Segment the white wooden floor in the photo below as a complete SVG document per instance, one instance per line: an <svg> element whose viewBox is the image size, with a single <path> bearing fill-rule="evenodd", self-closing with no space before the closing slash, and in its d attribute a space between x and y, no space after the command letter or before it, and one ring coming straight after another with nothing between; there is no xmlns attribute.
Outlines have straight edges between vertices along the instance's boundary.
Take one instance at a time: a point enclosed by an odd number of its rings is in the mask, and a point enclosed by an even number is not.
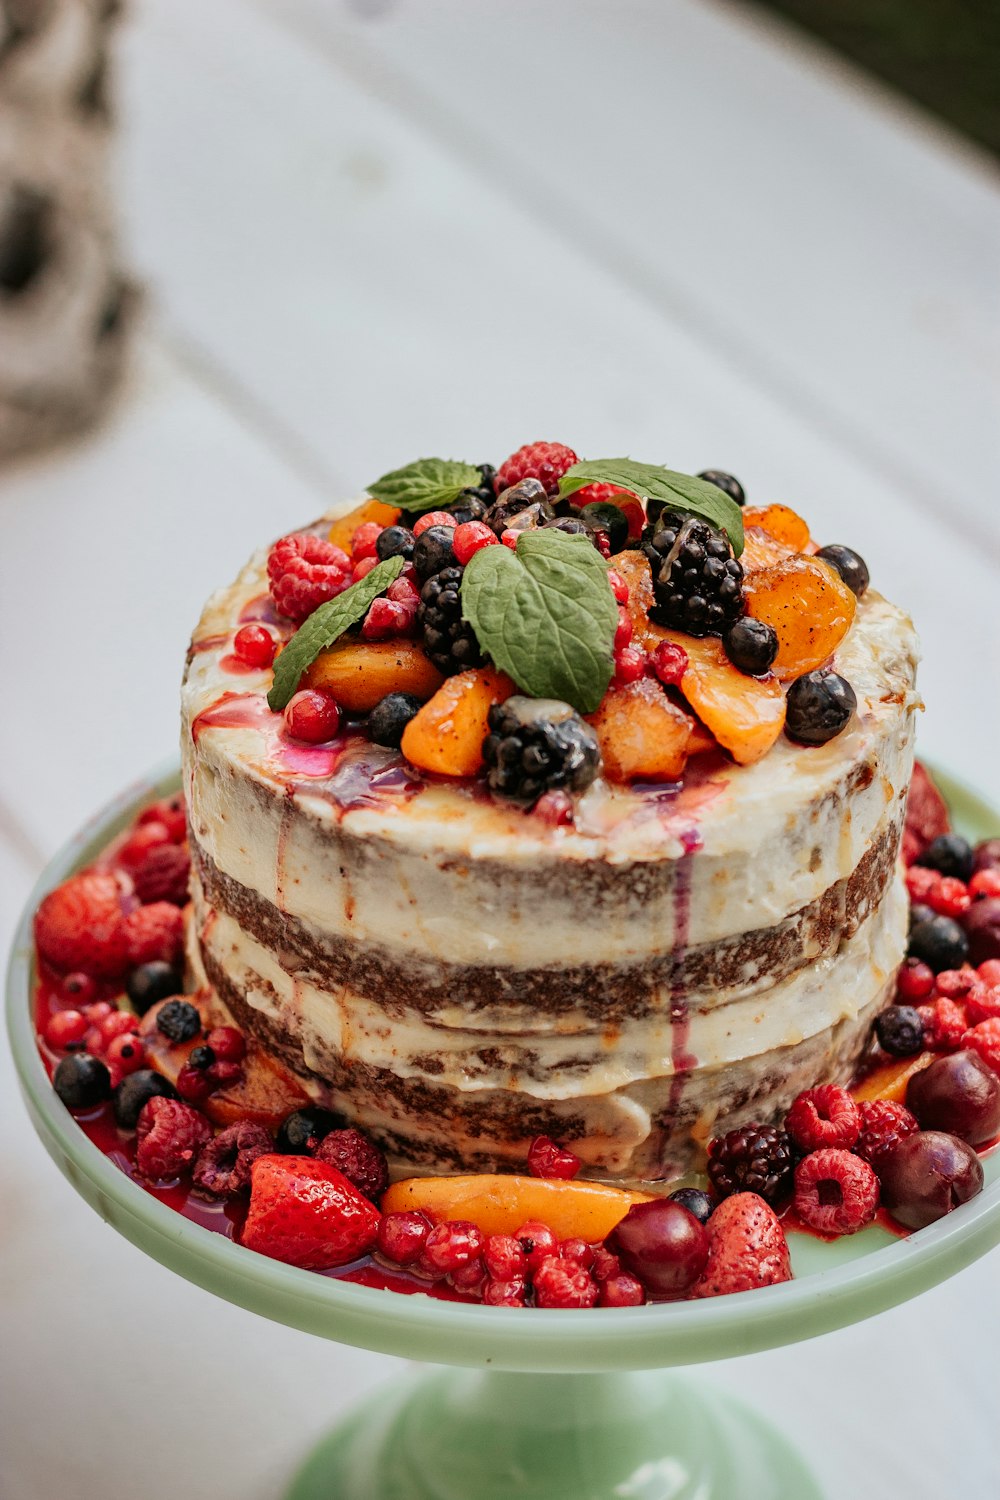
<svg viewBox="0 0 1000 1500"><path fill-rule="evenodd" d="M112 422L92 440L0 476L0 638L6 651L0 771L0 939L44 861L97 804L175 748L177 684L186 638L204 597L257 544L394 464L428 451L495 460L532 437L560 438L591 454L624 450L680 468L732 467L755 499L781 499L803 509L822 538L859 546L882 590L913 608L925 643L923 750L989 790L996 776L1000 642L1000 180L982 158L782 31L714 0L243 0L140 0L122 44L124 206L135 259L151 287L150 317L130 387ZM270 1499L312 1435L395 1368L394 1361L314 1341L221 1304L145 1260L77 1201L33 1139L5 1057L0 1057L0 1298L0 1492L5 1500ZM794 1429L836 1500L996 1493L1000 1485L995 1399L1000 1263L996 1253L914 1305L810 1344L705 1371Z"/></svg>

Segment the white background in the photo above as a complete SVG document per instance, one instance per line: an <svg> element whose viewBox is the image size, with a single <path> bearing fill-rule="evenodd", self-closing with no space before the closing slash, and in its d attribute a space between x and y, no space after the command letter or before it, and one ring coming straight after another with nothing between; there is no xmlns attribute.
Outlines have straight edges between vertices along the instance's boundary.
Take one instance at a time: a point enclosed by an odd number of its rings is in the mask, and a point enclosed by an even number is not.
<svg viewBox="0 0 1000 1500"><path fill-rule="evenodd" d="M913 610L924 641L922 750L990 791L997 768L1000 550L1000 183L986 160L783 29L707 0L355 0L140 0L121 41L123 211L134 260L149 284L150 306L131 381L114 419L90 441L7 471L0 479L0 635L4 666L0 816L3 939L43 862L99 803L175 749L178 677L187 636L208 591L233 573L250 549L387 469L425 452L494 460L531 438L563 439L590 455L623 452L683 469L732 468L755 501L782 500L804 511L819 538L859 547L878 587ZM5 1055L0 1060L1 1492L5 1500L272 1498L309 1440L399 1363L313 1340L218 1302L146 1260L77 1200L34 1141ZM705 1377L748 1397L796 1435L836 1500L998 1493L998 1253L917 1302L814 1343L705 1370Z"/></svg>

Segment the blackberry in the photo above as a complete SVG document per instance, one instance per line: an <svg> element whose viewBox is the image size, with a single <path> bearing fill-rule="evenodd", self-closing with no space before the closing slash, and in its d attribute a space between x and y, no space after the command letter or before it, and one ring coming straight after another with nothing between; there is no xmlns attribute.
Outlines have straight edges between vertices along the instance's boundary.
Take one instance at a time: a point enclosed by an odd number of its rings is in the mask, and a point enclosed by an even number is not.
<svg viewBox="0 0 1000 1500"><path fill-rule="evenodd" d="M746 615L735 621L725 632L723 642L727 656L734 666L745 675L758 676L768 672L776 656L779 644L777 634L770 625Z"/></svg>
<svg viewBox="0 0 1000 1500"><path fill-rule="evenodd" d="M532 805L545 792L558 788L579 792L590 786L601 768L600 746L592 728L566 703L557 700L537 699L516 695L489 710L489 732L482 747L491 790L514 801Z"/></svg>
<svg viewBox="0 0 1000 1500"><path fill-rule="evenodd" d="M960 835L950 833L937 836L913 861L917 865L934 870L944 876L954 878L966 883L972 878L974 857L971 845Z"/></svg>
<svg viewBox="0 0 1000 1500"><path fill-rule="evenodd" d="M742 587L743 569L734 557L727 537L700 519L665 510L658 520L644 528L642 548L651 565L656 603L649 616L657 622L680 629L694 636L719 635L743 613Z"/></svg>
<svg viewBox="0 0 1000 1500"><path fill-rule="evenodd" d="M425 651L432 662L448 676L480 665L484 659L472 627L462 617L460 590L463 569L456 565L444 568L427 579L421 591L418 617Z"/></svg>
<svg viewBox="0 0 1000 1500"><path fill-rule="evenodd" d="M496 472L494 466L487 464L478 465L480 473L480 485L468 488L462 491L455 504L448 508L458 524L474 520L483 520L495 501L495 492L494 483Z"/></svg>
<svg viewBox="0 0 1000 1500"><path fill-rule="evenodd" d="M744 1191L757 1193L773 1206L791 1191L794 1158L791 1140L787 1132L779 1127L749 1124L730 1131L722 1137L713 1139L709 1146L708 1175L713 1188L721 1198Z"/></svg>
<svg viewBox="0 0 1000 1500"><path fill-rule="evenodd" d="M181 1043L191 1040L200 1033L202 1027L201 1018L197 1008L188 1001L181 999L167 1001L156 1016L156 1028L172 1042Z"/></svg>
<svg viewBox="0 0 1000 1500"><path fill-rule="evenodd" d="M787 735L794 740L807 745L822 745L841 733L850 721L857 707L857 700L853 688L844 678L831 671L817 670L805 674L794 681L788 691L785 730Z"/></svg>
<svg viewBox="0 0 1000 1500"><path fill-rule="evenodd" d="M746 500L744 489L740 482L732 475L724 471L710 469L699 473L697 477L714 485L729 495L741 508L745 506Z"/></svg>
<svg viewBox="0 0 1000 1500"><path fill-rule="evenodd" d="M848 547L837 544L831 544L820 549L816 556L833 567L856 596L861 598L868 587L870 579L868 567L860 555Z"/></svg>

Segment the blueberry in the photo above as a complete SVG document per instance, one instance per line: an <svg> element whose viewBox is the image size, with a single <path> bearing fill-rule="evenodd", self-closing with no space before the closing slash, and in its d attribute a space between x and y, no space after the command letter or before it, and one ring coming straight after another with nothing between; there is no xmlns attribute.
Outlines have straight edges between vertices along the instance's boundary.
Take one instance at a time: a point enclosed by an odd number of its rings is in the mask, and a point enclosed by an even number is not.
<svg viewBox="0 0 1000 1500"><path fill-rule="evenodd" d="M126 991L136 1014L143 1015L153 1004L182 992L183 986L182 976L173 966L163 961L153 961L139 966L130 973L126 985Z"/></svg>
<svg viewBox="0 0 1000 1500"><path fill-rule="evenodd" d="M67 1107L72 1109L89 1108L107 1100L111 1094L110 1073L105 1064L98 1059L86 1053L69 1054L60 1060L54 1072L53 1085L58 1096Z"/></svg>
<svg viewBox="0 0 1000 1500"><path fill-rule="evenodd" d="M401 525L392 525L384 529L376 539L376 552L379 559L383 561L398 555L408 559L412 556L416 540L413 531Z"/></svg>
<svg viewBox="0 0 1000 1500"><path fill-rule="evenodd" d="M724 491L741 507L745 505L746 499L743 487L735 477L724 471L710 469L699 473L697 477L710 483Z"/></svg>
<svg viewBox="0 0 1000 1500"><path fill-rule="evenodd" d="M113 1092L115 1118L120 1127L127 1130L134 1129L143 1106L151 1098L161 1096L174 1099L178 1097L176 1089L164 1076L151 1069L141 1069L125 1077Z"/></svg>
<svg viewBox="0 0 1000 1500"><path fill-rule="evenodd" d="M816 555L835 569L842 579L858 598L862 597L868 587L870 579L868 567L858 553L843 545L833 544L821 548Z"/></svg>
<svg viewBox="0 0 1000 1500"><path fill-rule="evenodd" d="M172 1042L180 1043L192 1040L202 1029L201 1017L196 1007L187 1000L178 999L168 1001L156 1015L156 1028Z"/></svg>
<svg viewBox="0 0 1000 1500"><path fill-rule="evenodd" d="M611 502L593 502L581 508L579 514L599 530L603 531L607 534L612 555L619 553L626 547L629 537L629 523L625 513L616 505Z"/></svg>
<svg viewBox="0 0 1000 1500"><path fill-rule="evenodd" d="M933 919L936 915L933 908L922 903L915 903L910 906L909 925L910 932L919 924Z"/></svg>
<svg viewBox="0 0 1000 1500"><path fill-rule="evenodd" d="M968 956L969 946L967 936L957 922L945 916L936 915L915 925L909 936L908 955L924 962L936 973L946 970L961 968Z"/></svg>
<svg viewBox="0 0 1000 1500"><path fill-rule="evenodd" d="M317 1106L310 1106L291 1113L285 1118L277 1133L276 1142L278 1151L288 1154L307 1154L332 1130L345 1128L347 1123L343 1115Z"/></svg>
<svg viewBox="0 0 1000 1500"><path fill-rule="evenodd" d="M875 1024L875 1033L879 1044L884 1051L893 1057L906 1057L914 1055L922 1049L924 1038L923 1026L920 1016L915 1008L904 1005L891 1005L877 1017Z"/></svg>
<svg viewBox="0 0 1000 1500"><path fill-rule="evenodd" d="M200 1045L192 1050L187 1060L187 1065L199 1070L208 1069L216 1060L216 1055L213 1049L207 1045Z"/></svg>
<svg viewBox="0 0 1000 1500"><path fill-rule="evenodd" d="M383 697L370 712L368 723L368 736L373 743L392 748L399 748L404 731L421 707L421 700L412 694L404 692L394 692Z"/></svg>
<svg viewBox="0 0 1000 1500"><path fill-rule="evenodd" d="M723 643L729 660L745 675L760 676L769 670L777 654L779 642L776 632L770 625L746 615L735 621L724 634Z"/></svg>
<svg viewBox="0 0 1000 1500"><path fill-rule="evenodd" d="M786 733L793 739L808 745L822 745L842 732L856 710L857 700L853 689L844 678L830 671L812 671L797 679L790 688L787 695Z"/></svg>
<svg viewBox="0 0 1000 1500"><path fill-rule="evenodd" d="M442 526L433 526L426 529L416 540L412 555L412 561L418 577L422 582L446 568L455 564L453 545L453 528Z"/></svg>
<svg viewBox="0 0 1000 1500"><path fill-rule="evenodd" d="M668 1195L671 1200L680 1204L698 1219L702 1224L706 1224L714 1209L715 1204L708 1194L695 1188L682 1188Z"/></svg>
<svg viewBox="0 0 1000 1500"><path fill-rule="evenodd" d="M969 882L973 873L974 851L967 840L956 834L951 833L937 836L914 861L917 865L934 870L944 876L956 878L963 882Z"/></svg>

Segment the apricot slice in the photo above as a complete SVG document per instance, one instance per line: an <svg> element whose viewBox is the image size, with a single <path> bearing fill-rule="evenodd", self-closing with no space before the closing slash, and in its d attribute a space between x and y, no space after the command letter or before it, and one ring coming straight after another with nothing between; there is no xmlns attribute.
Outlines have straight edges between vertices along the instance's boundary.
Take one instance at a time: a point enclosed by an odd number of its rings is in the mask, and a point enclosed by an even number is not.
<svg viewBox="0 0 1000 1500"><path fill-rule="evenodd" d="M374 522L384 527L394 524L400 517L400 510L372 498L332 522L327 538L350 555L353 535L356 529L364 523Z"/></svg>
<svg viewBox="0 0 1000 1500"><path fill-rule="evenodd" d="M908 1083L911 1077L928 1066L934 1059L933 1054L925 1052L912 1057L891 1060L876 1066L851 1092L856 1102L883 1100L904 1103Z"/></svg>
<svg viewBox="0 0 1000 1500"><path fill-rule="evenodd" d="M391 1184L381 1203L383 1213L411 1210L422 1211L438 1223L451 1219L471 1220L486 1234L512 1234L528 1221L540 1221L548 1225L559 1240L580 1238L590 1244L604 1240L636 1202L648 1201L651 1195L592 1182L545 1179L514 1175L480 1174L450 1177L410 1178Z"/></svg>
<svg viewBox="0 0 1000 1500"><path fill-rule="evenodd" d="M818 558L798 556L745 576L744 588L748 614L771 625L778 635L779 647L772 669L779 679L789 681L821 666L835 650L850 629L856 611L856 597L837 572Z"/></svg>
<svg viewBox="0 0 1000 1500"><path fill-rule="evenodd" d="M629 590L629 598L625 607L633 625L633 637L637 644L644 644L649 625L649 613L654 603L654 592L650 565L644 554L638 551L628 550L614 556L610 564L624 580Z"/></svg>
<svg viewBox="0 0 1000 1500"><path fill-rule="evenodd" d="M402 753L414 765L425 770L449 776L467 777L475 775L483 764L482 745L488 731L488 713L493 704L505 701L515 690L515 684L505 675L490 666L450 676L405 728L402 740Z"/></svg>
<svg viewBox="0 0 1000 1500"><path fill-rule="evenodd" d="M414 642L402 639L370 642L349 640L340 641L319 655L303 675L299 687L322 689L330 693L344 709L367 714L387 693L401 691L410 693L422 700L430 699L444 681L444 677Z"/></svg>
<svg viewBox="0 0 1000 1500"><path fill-rule="evenodd" d="M802 552L811 539L808 525L803 518L790 508L781 504L772 504L765 507L749 507L744 510L744 525L757 527L795 552Z"/></svg>
<svg viewBox="0 0 1000 1500"><path fill-rule="evenodd" d="M760 526L747 526L745 530L745 539L744 550L739 559L744 571L744 575L777 565L794 554L794 550L789 548Z"/></svg>
<svg viewBox="0 0 1000 1500"><path fill-rule="evenodd" d="M715 637L696 638L653 626L657 639L671 641L681 646L688 655L688 665L680 684L682 694L708 730L739 764L751 764L763 757L776 741L784 726L786 707L784 693L774 677L760 678L746 676L730 663L720 640Z"/></svg>
<svg viewBox="0 0 1000 1500"><path fill-rule="evenodd" d="M610 686L598 710L587 718L596 733L600 744L605 774L611 781L626 782L642 777L652 780L676 780L682 775L687 759L692 720L668 698L659 684L651 678L644 677L633 683Z"/></svg>

